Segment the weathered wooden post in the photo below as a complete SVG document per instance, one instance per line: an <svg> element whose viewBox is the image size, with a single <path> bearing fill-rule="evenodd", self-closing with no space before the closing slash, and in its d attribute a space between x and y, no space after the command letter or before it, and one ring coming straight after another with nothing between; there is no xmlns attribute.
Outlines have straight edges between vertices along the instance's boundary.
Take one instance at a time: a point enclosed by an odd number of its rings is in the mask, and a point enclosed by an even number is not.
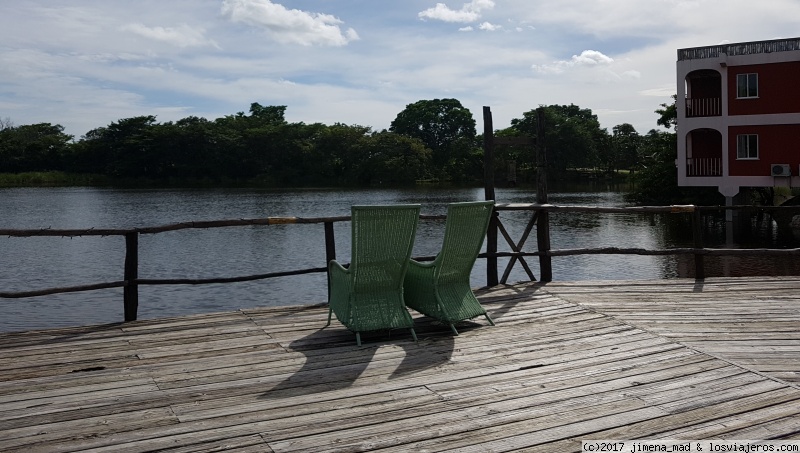
<svg viewBox="0 0 800 453"><path fill-rule="evenodd" d="M130 232L125 234L126 250L124 269L124 279L125 283L124 290L124 318L125 322L137 320L138 304L138 285L137 281L138 277L138 232Z"/></svg>
<svg viewBox="0 0 800 453"><path fill-rule="evenodd" d="M494 163L493 159L494 143L494 136L492 116L491 111L489 106L483 106L484 133L484 142L485 200L496 200L495 196L494 177ZM487 286L496 286L498 282L497 259L497 238L498 232L497 219L498 211L493 211L487 232L486 250L487 254Z"/></svg>
<svg viewBox="0 0 800 453"><path fill-rule="evenodd" d="M693 211L692 220L693 241L695 249L703 249L702 216L701 210L695 206ZM694 253L695 263L695 278L701 280L705 278L704 261L704 256L698 253Z"/></svg>
<svg viewBox="0 0 800 453"><path fill-rule="evenodd" d="M331 261L336 259L335 242L334 229L334 225L332 221L325 221L324 224L325 246L326 258L326 268ZM330 302L330 274L326 272L327 277L328 291L328 302Z"/></svg>
<svg viewBox="0 0 800 453"><path fill-rule="evenodd" d="M537 204L548 204L547 174L546 170L547 164L545 134L545 121L544 108L540 106L537 110L537 135L536 146L537 178ZM549 221L549 213L546 209L541 209L538 214L537 229L537 239L539 252L549 252L551 248ZM552 259L550 255L539 255L540 269L540 279L543 283L552 281Z"/></svg>

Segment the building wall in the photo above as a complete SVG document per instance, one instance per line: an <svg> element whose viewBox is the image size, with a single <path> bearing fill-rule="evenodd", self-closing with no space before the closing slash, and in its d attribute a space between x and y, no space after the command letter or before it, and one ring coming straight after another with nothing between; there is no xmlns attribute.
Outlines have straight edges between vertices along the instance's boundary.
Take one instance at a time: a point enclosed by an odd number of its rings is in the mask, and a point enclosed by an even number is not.
<svg viewBox="0 0 800 453"><path fill-rule="evenodd" d="M771 164L790 164L792 175L797 176L800 163L800 124L783 124L779 125L761 125L733 126L729 128L728 141L729 176L769 176ZM757 160L737 160L737 136L743 134L757 134L759 143L759 156Z"/></svg>
<svg viewBox="0 0 800 453"><path fill-rule="evenodd" d="M676 159L679 186L715 186L725 197L734 197L742 187L800 187L800 98L800 50L790 50L743 54L726 53L691 59L680 59L677 63L677 114L678 154ZM721 116L687 116L687 100L710 97L713 88L704 80L712 71L720 73ZM721 176L688 176L687 158L715 157L710 148L721 149ZM759 134L759 160L736 160L737 134ZM736 75L751 72L759 73L759 97L754 99L737 99ZM772 164L789 164L793 177L772 177L770 171ZM719 131L720 141L715 144L710 136L694 135L698 130L711 129Z"/></svg>
<svg viewBox="0 0 800 453"><path fill-rule="evenodd" d="M800 112L800 82L798 78L800 71L800 61L736 66L728 66L728 115L742 115L777 114ZM758 98L737 99L737 74L758 73Z"/></svg>

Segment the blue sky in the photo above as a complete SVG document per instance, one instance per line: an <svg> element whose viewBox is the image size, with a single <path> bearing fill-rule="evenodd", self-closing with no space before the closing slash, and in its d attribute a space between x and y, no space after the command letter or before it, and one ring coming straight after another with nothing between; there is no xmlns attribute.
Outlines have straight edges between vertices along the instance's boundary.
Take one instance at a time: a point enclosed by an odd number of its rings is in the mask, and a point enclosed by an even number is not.
<svg viewBox="0 0 800 453"><path fill-rule="evenodd" d="M290 122L358 124L384 130L406 105L422 99L455 98L472 111L481 132L482 106L492 106L495 129L507 127L511 120L540 105L573 103L592 110L605 128L629 122L642 134L656 127L656 108L676 92L675 65L677 48L800 36L800 2L796 0L743 1L733 0L479 0L468 1L376 0L92 0L0 0L0 117L18 125L45 122L61 124L77 138L92 129L123 118L153 114L162 122L195 115L212 119L248 109L251 102L287 106L286 117Z"/></svg>

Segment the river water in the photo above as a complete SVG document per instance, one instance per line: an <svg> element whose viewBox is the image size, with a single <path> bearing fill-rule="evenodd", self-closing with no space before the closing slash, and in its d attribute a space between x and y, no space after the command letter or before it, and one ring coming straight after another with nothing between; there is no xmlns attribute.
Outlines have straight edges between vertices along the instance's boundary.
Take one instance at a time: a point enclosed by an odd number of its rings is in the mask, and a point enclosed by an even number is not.
<svg viewBox="0 0 800 453"><path fill-rule="evenodd" d="M28 188L0 189L0 229L82 228L131 228L191 221L275 217L316 217L349 215L351 204L420 203L424 214L445 214L447 203L483 199L483 188L430 188L337 190L327 189L285 190L225 189L135 190L96 188ZM322 224L257 226L177 231L139 237L139 278L201 278L230 277L326 266ZM0 238L0 291L22 291L123 280L124 237L69 237ZM139 319L145 319L255 307L320 303L326 300L326 277L321 273L244 283L202 285L140 286ZM692 246L686 217L609 214L553 213L551 217L552 248L637 247L651 249ZM123 320L122 288L19 299L0 299L0 332L116 322ZM692 258L617 255L584 255L553 258L553 278L560 281L669 278L694 276ZM800 265L791 260L708 258L707 275L800 275ZM555 205L626 206L623 193L608 187L576 187L551 192L548 200ZM766 224L745 234L736 247L799 247L793 234ZM438 221L420 221L414 249L414 256L435 255L441 243L445 223ZM526 212L500 212L501 221L517 241L531 216ZM527 203L536 201L531 188L497 189L497 202ZM341 262L349 262L350 222L335 224L337 256ZM708 223L706 245L725 243L724 223ZM486 261L478 260L472 275L472 286L485 286ZM518 264L508 282L529 279ZM534 252L537 240L533 234L523 249ZM527 260L538 279L538 258ZM509 251L501 236L499 249ZM508 260L500 260L500 275Z"/></svg>

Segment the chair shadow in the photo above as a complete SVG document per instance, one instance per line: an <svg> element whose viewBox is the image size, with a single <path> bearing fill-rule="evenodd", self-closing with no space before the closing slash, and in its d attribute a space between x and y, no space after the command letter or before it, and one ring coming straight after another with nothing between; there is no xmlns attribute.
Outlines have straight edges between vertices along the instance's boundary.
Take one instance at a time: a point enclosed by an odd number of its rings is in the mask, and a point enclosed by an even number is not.
<svg viewBox="0 0 800 453"><path fill-rule="evenodd" d="M482 288L475 292L481 304L486 310L494 321L502 320L502 318L520 304L528 302L528 299L519 296L532 296L536 293L542 293L546 288L546 282L535 282L520 288L509 285ZM511 294L505 294L501 296L495 296L492 294L499 291L511 291Z"/></svg>
<svg viewBox="0 0 800 453"><path fill-rule="evenodd" d="M415 328L419 341L399 344L404 350L405 355L402 361L388 378L391 380L398 379L422 372L429 369L437 368L451 361L454 350L455 338L448 326L434 321L426 317L417 318Z"/></svg>
<svg viewBox="0 0 800 453"><path fill-rule="evenodd" d="M400 364L386 378L391 380L410 376L423 371L440 366L450 361L453 351L454 339L448 327L443 325L433 326L429 322L423 324L422 329L416 331L420 341L414 343L407 329L362 333L362 347L356 346L354 334L340 326L333 326L317 330L306 336L293 341L286 347L289 351L302 353L306 357L302 367L261 395L261 399L282 399L305 395L323 393L350 388L375 359L375 354L380 346L390 344L402 348L403 358ZM393 360L390 356L385 360Z"/></svg>

